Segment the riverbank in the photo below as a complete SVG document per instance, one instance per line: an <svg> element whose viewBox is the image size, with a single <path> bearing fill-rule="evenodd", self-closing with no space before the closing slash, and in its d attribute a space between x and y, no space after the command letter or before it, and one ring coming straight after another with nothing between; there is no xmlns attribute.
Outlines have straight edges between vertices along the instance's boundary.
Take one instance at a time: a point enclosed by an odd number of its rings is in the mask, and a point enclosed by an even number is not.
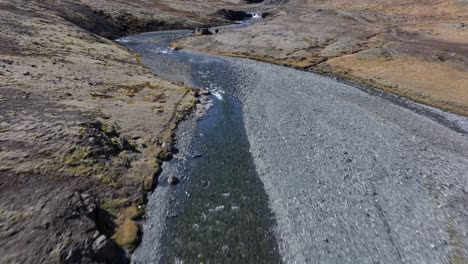
<svg viewBox="0 0 468 264"><path fill-rule="evenodd" d="M304 263L316 261L323 263L422 263L426 262L449 263L466 263L468 239L465 233L468 223L465 218L466 180L465 174L468 154L466 135L450 129L411 109L393 103L375 94L370 94L329 77L256 61L234 58L225 59L239 78L239 91L247 134L257 172L265 187L277 222L275 230L283 263Z"/></svg>
<svg viewBox="0 0 468 264"><path fill-rule="evenodd" d="M187 28L228 23L226 19L211 15L218 8L233 6L246 7L242 1L191 1L191 6L184 1L163 1L153 5L147 1L136 1L129 3L106 1L2 1L0 3L0 55L0 158L0 262L80 263L85 262L128 263L130 254L139 242L141 234L139 220L145 212L146 194L153 186L162 162L171 158L173 132L176 125L191 109L197 101L194 90L179 83L166 81L156 76L140 63L142 58L106 38L113 38L131 33L153 30ZM441 66L463 65L463 57L437 53L436 60L448 61ZM455 226L450 232L456 238L449 238L457 243L458 230ZM446 49L464 50L456 43ZM254 26L270 31L265 23ZM289 16L278 12L274 19ZM446 35L460 37L450 29ZM313 56L302 61L316 63ZM253 40L257 38L258 32L248 36ZM455 74L453 80L465 80ZM211 37L227 36L225 32ZM281 50L269 50L273 55Z"/></svg>
<svg viewBox="0 0 468 264"><path fill-rule="evenodd" d="M308 1L300 3L292 1L268 10L270 18L249 28L226 31L210 36L196 36L176 42L174 46L204 51L222 55L248 58L331 74L378 88L430 106L461 115L468 115L468 96L465 89L468 85L467 70L468 22L468 7L465 1L434 1L432 9L428 9L427 5L401 0L391 2L385 1L369 2L364 0L358 5L345 1L336 1L324 3L320 1Z"/></svg>
<svg viewBox="0 0 468 264"><path fill-rule="evenodd" d="M0 39L0 176L0 262L69 263L128 263L130 254L139 242L141 235L139 220L145 212L146 194L153 188L162 162L171 158L173 134L177 124L194 106L197 101L196 91L179 83L164 81L142 65L140 57L103 36L111 38L132 32L220 23L221 18L199 15L183 16L163 5L159 8L142 5L138 8L128 4L118 4L108 1L18 1L0 1Z"/></svg>
<svg viewBox="0 0 468 264"><path fill-rule="evenodd" d="M190 82L198 79L196 86L207 87L220 96L212 111L202 121L190 120L179 132L176 159L164 165L161 185L151 196L143 241L133 256L134 263L183 262L195 259L239 263L248 259L258 263L294 263L319 259L325 263L354 263L397 262L402 259L416 263L434 260L444 263L447 259L464 263L467 253L462 247L468 243L463 231L468 223L458 217L466 212L459 208L458 196L463 196L463 187L446 189L442 186L462 186L468 147L466 143L467 119L364 87L358 88L334 78L250 60L223 57L190 51L168 49L166 44L179 37L176 32L162 32L124 38L128 46L142 54L146 65L163 75L171 73ZM234 194L247 192L258 176L262 180L260 192L265 188L268 196L254 200L257 206L267 200L278 224L267 224L268 233L279 246L279 257L271 251L259 259L260 251L272 247L264 244L263 235L249 237L250 246L237 242L251 222L233 221L244 208L252 219L261 219L268 215L245 202L251 199L236 199ZM240 156L253 156L255 174L248 177L239 177L238 164L243 164L236 153L242 145L241 132L232 133L236 126L223 119L231 96L241 99L242 113L230 119L245 121L249 152ZM176 188L165 181L174 174L181 178ZM433 160L435 156L451 164ZM417 201L401 199L409 195ZM450 169L450 176L440 174ZM177 65L176 71L168 65ZM418 175L424 175L421 183Z"/></svg>
<svg viewBox="0 0 468 264"><path fill-rule="evenodd" d="M192 110L198 99L195 91L179 82L170 82L156 76L140 63L142 58L110 40L126 35L155 30L190 29L231 23L224 13L216 14L219 9L254 6L243 1L166 1L134 1L130 3L109 0L87 1L16 1L0 1L1 25L0 60L0 91L1 111L8 114L0 116L0 186L1 190L0 217L0 261L53 263L64 262L100 262L125 263L129 261L129 255L139 243L141 236L139 220L145 212L146 194L153 188L162 162L171 159L173 135L177 123Z"/></svg>
<svg viewBox="0 0 468 264"><path fill-rule="evenodd" d="M119 40L132 50L141 54L143 63L160 76L199 87L204 87L210 91L209 102L210 109L202 119L195 117L183 122L177 133L177 152L172 160L164 164L158 187L149 198L147 217L144 222L142 242L133 255L132 263L187 263L196 260L200 262L233 263L280 263L280 257L277 250L277 243L273 234L274 218L268 206L268 200L261 182L255 172L255 168L249 151L250 147L245 132L240 103L237 97L238 81L236 75L231 73L230 67L222 58L205 53L172 50L167 46L171 41L189 35L186 31L165 31L130 36ZM177 187L167 181L174 176L178 178Z"/></svg>

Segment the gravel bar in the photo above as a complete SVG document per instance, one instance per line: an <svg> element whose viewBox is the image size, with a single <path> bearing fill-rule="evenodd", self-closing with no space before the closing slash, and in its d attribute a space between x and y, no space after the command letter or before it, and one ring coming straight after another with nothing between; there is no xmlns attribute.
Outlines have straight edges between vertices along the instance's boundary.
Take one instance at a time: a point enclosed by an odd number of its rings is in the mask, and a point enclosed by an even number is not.
<svg viewBox="0 0 468 264"><path fill-rule="evenodd" d="M468 143L467 136L412 110L328 77L250 60L228 58L239 78L240 96L243 103L243 115L254 161L259 176L264 184L277 222L276 233L280 252L285 263L467 263L468 250L468 219L467 214L468 194ZM466 122L466 118L459 117L458 121Z"/></svg>

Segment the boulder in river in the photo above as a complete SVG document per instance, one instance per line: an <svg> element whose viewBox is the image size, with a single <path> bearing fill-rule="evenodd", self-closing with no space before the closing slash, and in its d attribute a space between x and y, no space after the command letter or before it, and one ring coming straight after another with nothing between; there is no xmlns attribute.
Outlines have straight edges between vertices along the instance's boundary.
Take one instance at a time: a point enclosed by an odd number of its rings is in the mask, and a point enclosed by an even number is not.
<svg viewBox="0 0 468 264"><path fill-rule="evenodd" d="M168 183L171 185L177 185L179 182L179 180L176 176L172 175L168 178Z"/></svg>
<svg viewBox="0 0 468 264"><path fill-rule="evenodd" d="M212 35L213 33L207 28L195 28L194 33L198 35Z"/></svg>
<svg viewBox="0 0 468 264"><path fill-rule="evenodd" d="M168 161L172 159L173 157L173 153L169 151L165 150L163 151L161 151L158 156L158 159L162 161Z"/></svg>
<svg viewBox="0 0 468 264"><path fill-rule="evenodd" d="M202 88L200 89L199 89L198 93L201 95L206 95L204 96L209 95L210 95L210 91L207 89Z"/></svg>

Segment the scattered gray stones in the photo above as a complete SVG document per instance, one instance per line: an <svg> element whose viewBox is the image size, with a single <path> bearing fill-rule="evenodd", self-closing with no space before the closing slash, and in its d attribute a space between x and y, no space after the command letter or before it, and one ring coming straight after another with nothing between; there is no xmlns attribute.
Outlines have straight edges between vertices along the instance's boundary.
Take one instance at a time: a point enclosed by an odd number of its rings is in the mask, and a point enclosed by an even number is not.
<svg viewBox="0 0 468 264"><path fill-rule="evenodd" d="M460 198L465 196L462 186L466 185L468 143L465 136L426 117L388 101L327 77L254 61L229 58L239 75L243 115L253 158L270 200L270 205L276 216L280 252L285 263L304 263L317 259L321 263L425 263L444 263L453 252L439 246L450 240L450 235L445 229L452 216L460 220L452 221L454 230L466 230L467 224L460 216L467 214L463 206L438 206L444 204L461 204ZM460 236L460 245L468 245L468 238ZM424 180L414 179L418 175L428 175ZM348 175L347 181L341 181L344 175Z"/></svg>

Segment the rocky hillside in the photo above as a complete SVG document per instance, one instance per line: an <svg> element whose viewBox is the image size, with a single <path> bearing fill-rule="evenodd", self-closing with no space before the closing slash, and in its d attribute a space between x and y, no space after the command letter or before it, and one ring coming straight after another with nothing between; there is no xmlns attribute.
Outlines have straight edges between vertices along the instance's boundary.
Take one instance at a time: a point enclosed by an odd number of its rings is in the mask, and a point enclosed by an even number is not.
<svg viewBox="0 0 468 264"><path fill-rule="evenodd" d="M219 9L228 7L237 6L241 7L245 3L242 1L206 1L198 0L192 1L188 4L184 1L151 1L137 0L129 2L127 1L103 0L81 0L77 1L63 0L60 1L50 0L44 1L5 1L5 4L9 3L10 6L22 6L33 5L55 14L70 22L96 34L109 38L114 38L135 33L152 31L176 29L189 29L206 26L224 24L228 22L222 18L212 15Z"/></svg>
<svg viewBox="0 0 468 264"><path fill-rule="evenodd" d="M187 28L228 22L212 14L219 8L237 3L217 1L194 1L190 9L184 1L116 1L104 0L90 1L44 0L38 1L0 0L0 227L0 263L128 263L129 255L138 243L141 233L138 221L145 212L146 194L155 184L161 162L171 158L172 133L177 123L197 102L195 91L181 84L168 82L157 77L141 64L138 56L109 40L125 34L160 29Z"/></svg>

